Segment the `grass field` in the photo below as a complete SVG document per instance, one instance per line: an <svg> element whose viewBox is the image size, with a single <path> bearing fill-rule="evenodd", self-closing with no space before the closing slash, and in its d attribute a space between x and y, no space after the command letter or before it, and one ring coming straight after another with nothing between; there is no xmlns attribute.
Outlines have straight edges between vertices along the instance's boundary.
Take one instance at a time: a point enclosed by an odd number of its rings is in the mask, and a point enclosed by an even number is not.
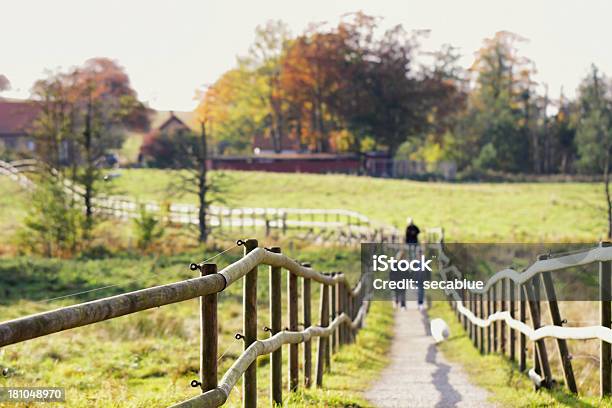
<svg viewBox="0 0 612 408"><path fill-rule="evenodd" d="M472 184L430 183L336 175L279 174L254 172L227 172L224 197L227 206L318 208L344 208L358 211L381 223L402 227L406 216L412 216L420 227L444 226L449 242L513 242L538 241L593 242L604 236L606 219L601 185L585 183L493 183ZM198 329L197 302L193 300L3 348L0 352L0 366L9 368L8 376L0 379L0 386L33 384L60 385L59 380L69 389L70 406L121 406L142 407L170 404L195 394L188 384L196 376L198 360ZM118 251L111 257L99 259L54 260L20 257L0 257L0 312L4 320L68 304L194 276L187 266L227 247L227 242L205 249L173 249L176 236L167 236L164 241L165 250L154 256L141 256L132 251ZM296 407L307 403L322 406L368 406L358 394L385 364L384 356L390 341L391 313L384 303L377 302L368 318L368 328L360 335L358 344L346 348L334 358L332 374L327 377L325 390L311 390L294 395L286 404ZM570 405L597 406L598 400L590 398L578 400L560 390L540 393L524 392L532 387L513 367L499 356L480 357L455 323L452 339L441 346L449 357L465 365L477 384L491 390L499 405ZM193 202L190 197L170 197L167 186L177 179L174 171L144 170L119 170L120 176L113 181L117 192L142 200L148 199ZM0 178L0 253L14 253L14 236L28 207L28 195L6 178ZM220 372L224 372L240 353L241 345L232 336L241 330L241 288L239 283L220 295L221 351ZM311 262L320 270L341 270L359 272L359 254L345 249L308 247L298 243L294 245L282 245L287 255ZM131 224L110 220L101 225L103 244L125 245L133 239ZM258 359L261 404L268 404L268 358ZM267 322L266 273L260 273L260 319ZM50 302L44 299L115 284L107 290ZM220 260L221 267L241 256L238 247ZM439 301L432 314L455 321ZM230 406L239 405L240 387L231 395ZM245 238L250 232L236 232L228 239ZM473 358L478 358L479 364L472 364Z"/></svg>
<svg viewBox="0 0 612 408"><path fill-rule="evenodd" d="M310 208L344 208L358 211L379 222L403 227L407 216L412 216L417 224L424 227L443 226L448 239L457 242L522 242L529 241L560 242L594 242L606 235L606 217L602 185L592 183L495 183L463 184L420 182L337 175L292 174L226 171L224 198L229 206L256 206ZM194 202L194 198L168 196L166 187L177 180L173 171L146 169L118 170L121 176L114 180L117 191L141 200L153 199L180 202ZM16 187L6 179L0 179L0 226L9 226L4 231L13 229L27 204L27 199L19 194Z"/></svg>
<svg viewBox="0 0 612 408"><path fill-rule="evenodd" d="M8 369L8 375L0 378L0 386L48 385L66 387L70 407L111 406L144 407L165 406L197 394L188 383L197 376L199 353L198 299L196 299L5 347L0 352L0 366ZM194 273L188 269L189 263L210 256L210 252L170 256L128 257L94 260L53 260L30 258L0 259L0 314L4 320L121 292L192 277ZM359 336L359 341L334 356L331 374L325 377L325 390L311 390L291 397L291 406L312 403L322 406L368 406L358 395L385 364L385 353L389 346L392 321L391 307L379 303L373 306L367 320L367 328ZM220 345L220 373L224 373L242 351L242 342L233 339L234 334L242 331L241 282L237 282L219 295ZM305 248L300 251L301 259L308 259L321 270L355 270L360 254L336 249ZM259 319L261 327L268 322L268 276L266 269L260 268L258 287ZM259 397L262 405L268 405L269 358L263 357L258 360ZM51 298L109 285L120 284L116 287L54 301L45 301ZM240 257L241 248L237 248L218 259L221 267ZM229 406L240 406L240 387L232 393ZM318 285L313 285L313 311L318 310ZM314 321L319 321L316 311Z"/></svg>
<svg viewBox="0 0 612 408"><path fill-rule="evenodd" d="M498 354L481 355L470 340L447 303L442 301L432 302L432 307L429 311L429 318L442 318L449 324L451 336L438 346L448 360L461 364L473 383L491 392L491 399L497 406L510 407L541 407L548 406L593 408L598 407L612 407L612 399L608 398L602 400L595 394L598 388L597 379L597 367L593 369L578 360L572 362L577 378L580 397L570 394L562 384L558 384L551 390L542 389L536 392L531 382L524 373L519 373L517 365ZM561 382L563 377L558 364L553 364L553 377ZM552 341L547 343L549 353L556 355L556 346ZM577 350L570 344L572 354ZM585 378L585 373L594 378ZM533 364L529 358L528 364Z"/></svg>

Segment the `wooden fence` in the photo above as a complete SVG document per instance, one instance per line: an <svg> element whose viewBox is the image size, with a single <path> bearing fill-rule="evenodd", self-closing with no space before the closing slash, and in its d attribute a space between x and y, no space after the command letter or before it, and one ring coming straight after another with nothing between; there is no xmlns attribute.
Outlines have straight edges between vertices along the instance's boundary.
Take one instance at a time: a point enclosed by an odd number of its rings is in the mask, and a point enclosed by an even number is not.
<svg viewBox="0 0 612 408"><path fill-rule="evenodd" d="M354 342L369 308L368 291L361 281L352 289L343 273L319 273L308 264L301 264L282 254L280 247L262 248L255 239L238 242L244 246L244 258L219 271L213 263L192 264L190 269L200 271L201 277L144 289L24 317L0 323L0 347L166 305L196 298L200 298L201 339L200 380L193 384L201 388L201 394L173 406L178 407L216 407L224 404L241 376L243 377L243 406L257 407L257 356L271 354L271 400L273 404L282 404L282 345L289 344L289 391L294 392L300 387L298 345L303 343L303 387L322 386L324 373L330 369L331 355L343 345ZM217 294L243 278L243 332L236 337L244 340L244 351L219 381L217 373L218 343ZM267 329L271 337L262 340L258 339L257 278L259 265L269 266L269 303L271 320ZM312 325L311 295L312 285L320 285L319 325ZM283 269L287 271L287 283L288 327L282 329L282 289L281 285ZM304 330L298 330L298 280L302 280L303 315L301 321ZM317 339L316 366L313 365L312 342Z"/></svg>
<svg viewBox="0 0 612 408"><path fill-rule="evenodd" d="M544 339L551 338L556 340L565 385L574 393L578 392L567 340L587 340L592 339L600 341L600 395L612 395L612 311L611 307L612 293L612 246L605 242L592 249L564 255L541 255L536 262L521 272L507 269L498 272L489 279L482 290L469 290L465 291L447 290L446 294L460 321L474 345L483 354L497 352L507 356L512 361L518 361L519 371L526 372L537 388L542 387L551 388L554 382L547 348ZM561 315L552 277L554 272L573 267L598 263L599 272L600 326L563 327L565 322ZM442 279L462 279L462 273L445 254L442 239L439 246L439 260L441 264ZM542 326L542 303L547 304L551 319L552 325ZM527 369L527 340L533 343L533 368ZM526 324L528 312L532 327ZM543 285L545 300L540 294Z"/></svg>

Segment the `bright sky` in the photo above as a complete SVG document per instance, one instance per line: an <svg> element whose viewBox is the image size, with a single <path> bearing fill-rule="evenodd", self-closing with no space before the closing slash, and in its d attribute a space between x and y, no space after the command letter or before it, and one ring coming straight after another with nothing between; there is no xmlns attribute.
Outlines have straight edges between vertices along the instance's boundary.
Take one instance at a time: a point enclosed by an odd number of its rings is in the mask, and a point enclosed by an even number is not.
<svg viewBox="0 0 612 408"><path fill-rule="evenodd" d="M173 1L139 0L4 0L0 6L0 74L6 75L11 82L12 90L1 95L8 97L26 98L34 81L43 76L46 69L66 68L83 62L90 57L104 56L116 59L125 67L140 98L149 102L152 107L167 110L192 110L195 105L195 90L205 84L212 83L226 70L234 66L236 55L245 53L253 40L255 27L271 19L281 19L288 23L294 33L300 33L309 22L322 21L336 23L342 14L361 10L369 14L384 17L387 25L402 23L406 29L432 29L426 48L435 49L446 42L461 48L463 66L469 66L483 39L501 30L513 31L529 39L528 43L521 46L522 53L536 62L538 73L536 80L548 84L552 98L557 96L562 85L567 95L574 95L576 87L591 63L595 63L605 72L612 75L612 53L607 40L612 39L612 24L608 24L612 11L612 2L605 0L574 1L544 0L368 0L313 0L303 1L279 0L177 0Z"/></svg>

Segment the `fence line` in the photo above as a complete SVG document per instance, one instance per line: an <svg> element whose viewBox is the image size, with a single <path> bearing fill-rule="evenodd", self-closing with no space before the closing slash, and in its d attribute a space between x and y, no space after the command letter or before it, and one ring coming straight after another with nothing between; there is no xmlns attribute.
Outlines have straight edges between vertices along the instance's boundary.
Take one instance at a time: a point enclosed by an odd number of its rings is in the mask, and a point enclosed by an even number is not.
<svg viewBox="0 0 612 408"><path fill-rule="evenodd" d="M207 210L207 227L222 230L249 230L263 229L267 235L273 230L277 230L284 234L289 230L300 230L306 232L305 240L311 240L318 244L332 242L349 245L356 245L364 241L394 242L400 240L401 232L395 227L382 225L372 222L367 216L355 211L343 209L283 208L249 207L236 207L210 206ZM155 201L147 201L139 202L131 198L117 195L97 197L92 201L95 212L126 220L141 217L141 209L154 214L159 219L164 219L170 223L182 225L199 225L199 210L196 205L180 203L162 203ZM6 175L30 191L36 186L24 173L39 171L39 163L34 160L21 160L8 163L0 160L0 175ZM67 194L83 196L84 190L64 179L64 188ZM57 175L57 170L50 170Z"/></svg>
<svg viewBox="0 0 612 408"><path fill-rule="evenodd" d="M474 345L480 349L481 353L498 351L498 339L502 355L508 353L505 346L506 330L510 332L510 343L509 358L514 361L516 357L515 345L517 338L515 331L519 333L519 369L524 372L527 368L526 355L526 339L534 342L534 367L528 370L527 374L537 387L550 387L554 384L544 338L556 338L562 368L566 386L574 393L578 393L571 362L572 357L569 352L566 340L600 340L601 351L600 366L600 392L602 396L612 394L612 365L610 347L612 343L612 314L611 303L612 247L607 243L601 243L598 247L553 258L548 255L540 255L537 261L520 273L511 269L506 269L498 272L488 279L483 289L467 290L462 294L453 289L446 289L445 292ZM600 268L600 296L601 320L599 326L574 327L561 327L565 322L561 317L551 275L555 271L599 262ZM438 245L442 279L448 280L451 274L461 278L462 274L444 252L443 238ZM539 295L541 282L543 283L550 314L553 324L541 327L540 322L541 312ZM528 305L533 328L526 324L526 305ZM517 289L519 296L519 320L515 318ZM497 284L501 285L501 300L496 300ZM486 294L487 312L483 311ZM497 304L501 304L501 311L496 310ZM509 295L509 302L503 297ZM498 328L497 323L503 324Z"/></svg>
<svg viewBox="0 0 612 408"><path fill-rule="evenodd" d="M191 264L191 270L200 270L200 277L144 289L15 319L0 323L0 347L169 304L199 298L201 318L201 347L200 380L191 383L201 388L202 394L173 406L180 407L216 407L225 403L240 376L244 376L244 407L257 407L256 360L258 356L273 353L270 368L272 372L272 402L282 404L282 345L290 343L290 348L303 343L305 350L310 349L312 339L319 338L316 371L316 386L322 386L324 373L330 369L330 353L338 350L328 338L337 339L337 346L354 342L358 331L362 326L369 307L369 294L361 281L351 290L344 273L323 274L280 253L280 248L261 248L255 239L238 242L245 247L245 256L218 272L216 264L206 263ZM218 339L217 294L239 279L243 279L244 332L235 336L244 340L244 351L225 374L217 386ZM269 265L270 281L269 293L272 328L266 328L271 334L271 338L259 340L257 336L257 272L260 265ZM309 325L310 318L304 320L304 330L296 331L298 315L296 307L298 277L304 281L302 296L306 304L310 305L310 282L321 284L320 326ZM284 268L287 272L288 281L295 283L288 288L287 300L289 304L289 329L281 329L281 273ZM291 392L298 389L298 356L290 354L289 364L296 371L291 371ZM312 366L310 353L304 352L304 367ZM304 387L311 387L310 372L305 370ZM334 294L337 301L335 309L330 306L330 294Z"/></svg>

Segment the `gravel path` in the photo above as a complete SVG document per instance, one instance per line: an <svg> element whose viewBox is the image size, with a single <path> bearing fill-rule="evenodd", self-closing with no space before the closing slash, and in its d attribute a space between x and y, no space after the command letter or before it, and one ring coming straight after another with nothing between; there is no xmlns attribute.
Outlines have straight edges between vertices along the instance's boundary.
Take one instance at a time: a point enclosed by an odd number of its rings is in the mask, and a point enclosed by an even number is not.
<svg viewBox="0 0 612 408"><path fill-rule="evenodd" d="M487 392L471 384L461 367L449 363L438 350L429 332L429 324L426 314L419 311L413 306L414 302L409 302L412 306L407 310L397 310L395 316L395 334L391 350L390 365L384 369L379 380L365 393L366 398L374 405L381 408L396 407L482 407L493 406L487 402Z"/></svg>

